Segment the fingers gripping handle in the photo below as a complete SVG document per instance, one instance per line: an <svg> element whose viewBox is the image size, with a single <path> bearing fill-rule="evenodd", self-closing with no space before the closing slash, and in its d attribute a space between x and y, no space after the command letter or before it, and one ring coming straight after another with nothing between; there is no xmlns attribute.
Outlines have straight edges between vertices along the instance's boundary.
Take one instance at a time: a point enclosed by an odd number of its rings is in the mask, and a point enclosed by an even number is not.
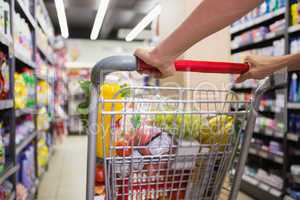
<svg viewBox="0 0 300 200"><path fill-rule="evenodd" d="M197 61L185 60L179 60L174 63L176 71L187 72L191 72L212 73L216 73L237 74L242 74L248 71L249 69L249 65L247 64L234 63L218 62ZM138 59L138 70L141 71L148 70L154 71L152 70L159 72L158 70L146 64L142 61Z"/></svg>

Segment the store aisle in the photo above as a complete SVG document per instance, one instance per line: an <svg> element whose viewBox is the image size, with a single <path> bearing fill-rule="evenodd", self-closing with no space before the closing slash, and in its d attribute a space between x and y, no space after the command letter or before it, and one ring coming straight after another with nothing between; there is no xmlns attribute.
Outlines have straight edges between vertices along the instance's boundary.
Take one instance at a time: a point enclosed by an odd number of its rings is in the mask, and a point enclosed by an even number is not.
<svg viewBox="0 0 300 200"><path fill-rule="evenodd" d="M87 138L78 136L69 136L65 141L63 145L57 146L55 155L53 157L48 171L45 175L40 186L37 200L85 200L85 188L86 160ZM243 194L240 194L238 198L240 200L254 200Z"/></svg>
<svg viewBox="0 0 300 200"><path fill-rule="evenodd" d="M87 142L86 137L70 136L65 141L62 145L57 146L57 148L48 170L43 179L40 186L38 196L38 200L84 200L85 194L85 189L86 159L86 149Z"/></svg>

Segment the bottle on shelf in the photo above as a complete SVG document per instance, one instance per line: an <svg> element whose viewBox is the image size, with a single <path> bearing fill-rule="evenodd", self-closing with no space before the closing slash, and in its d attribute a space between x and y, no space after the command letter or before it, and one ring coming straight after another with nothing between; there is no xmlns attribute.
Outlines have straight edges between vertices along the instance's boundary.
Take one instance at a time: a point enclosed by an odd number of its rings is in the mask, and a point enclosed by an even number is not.
<svg viewBox="0 0 300 200"><path fill-rule="evenodd" d="M299 98L298 93L299 82L298 81L298 76L295 72L294 74L293 72L290 85L289 100L291 102L298 102Z"/></svg>

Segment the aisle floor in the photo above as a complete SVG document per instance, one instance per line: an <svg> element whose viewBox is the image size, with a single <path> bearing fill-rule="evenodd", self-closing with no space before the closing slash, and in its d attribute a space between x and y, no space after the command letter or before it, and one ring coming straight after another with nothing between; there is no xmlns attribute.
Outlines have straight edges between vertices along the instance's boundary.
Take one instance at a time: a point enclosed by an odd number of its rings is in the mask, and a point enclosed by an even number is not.
<svg viewBox="0 0 300 200"><path fill-rule="evenodd" d="M72 136L74 137L69 136L63 144L56 147L56 151L51 161L48 172L44 176L41 183L38 194L38 200L85 200L85 187L86 183L85 179L86 171L86 161L87 137ZM238 200L252 200L252 199L243 194L240 194Z"/></svg>

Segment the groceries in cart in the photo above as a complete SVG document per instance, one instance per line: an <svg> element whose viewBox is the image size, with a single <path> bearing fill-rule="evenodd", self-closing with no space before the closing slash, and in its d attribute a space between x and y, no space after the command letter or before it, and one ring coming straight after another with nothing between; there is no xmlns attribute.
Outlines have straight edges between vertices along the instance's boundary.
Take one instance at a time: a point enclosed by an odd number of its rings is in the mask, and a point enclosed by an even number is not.
<svg viewBox="0 0 300 200"><path fill-rule="evenodd" d="M182 89L173 89L173 94L164 94L163 89L153 88L132 88L122 87L116 83L106 82L100 88L100 97L98 110L97 153L98 161L96 171L96 184L95 193L99 195L105 194L114 197L113 199L135 199L140 200L147 199L203 199L214 196L218 196L225 175L224 171L229 167L238 138L238 134L240 130L241 116L229 111L234 107L238 107L235 96L224 91L193 91ZM218 100L222 97L222 101Z"/></svg>

